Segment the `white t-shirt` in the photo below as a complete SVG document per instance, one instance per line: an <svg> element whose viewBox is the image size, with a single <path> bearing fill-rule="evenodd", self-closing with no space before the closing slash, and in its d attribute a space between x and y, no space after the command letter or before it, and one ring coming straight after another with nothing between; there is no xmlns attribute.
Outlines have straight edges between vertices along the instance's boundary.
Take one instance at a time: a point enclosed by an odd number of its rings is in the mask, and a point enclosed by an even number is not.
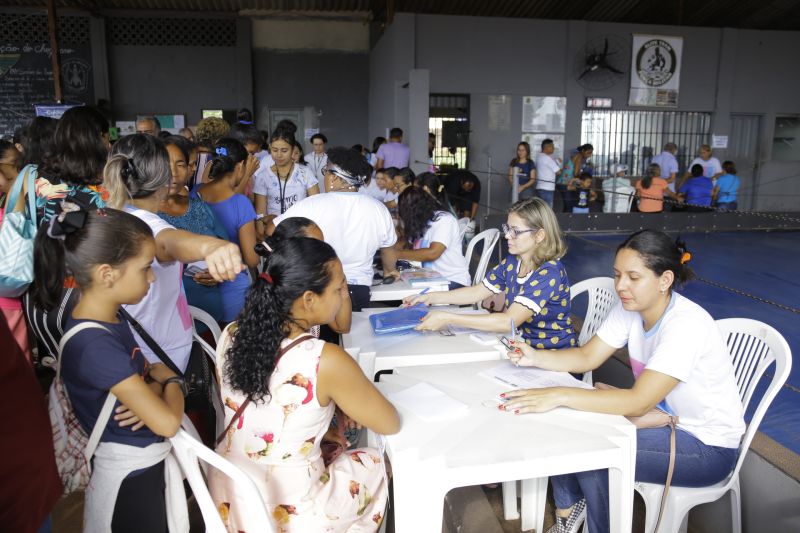
<svg viewBox="0 0 800 533"><path fill-rule="evenodd" d="M445 250L439 258L431 262L424 262L423 267L435 270L449 281L458 283L468 287L471 283L464 256L461 250L460 228L457 220L452 214L442 211L437 211L438 219L430 222L422 238L417 240L414 244L414 249L428 248L433 241L445 245Z"/></svg>
<svg viewBox="0 0 800 533"><path fill-rule="evenodd" d="M670 411L679 417L678 427L690 433L707 445L736 449L745 430L741 401L739 397L730 356L721 334L714 320L703 308L677 293L673 293L669 306L657 324L648 332L644 332L642 319L639 313L625 310L619 302L596 334L608 345L619 349L627 344L633 375L637 377L646 369L655 371L677 378L680 382L666 397L666 404Z"/></svg>
<svg viewBox="0 0 800 533"><path fill-rule="evenodd" d="M143 328L182 371L186 369L191 349L193 324L185 294L182 281L183 265L178 261L163 263L154 258L152 269L156 279L150 286L148 293L142 301L135 305L124 305L125 310L138 321ZM125 210L144 221L151 229L156 237L161 231L175 228L153 213L126 205ZM162 362L132 328L134 336L143 354L150 363Z"/></svg>
<svg viewBox="0 0 800 533"><path fill-rule="evenodd" d="M274 165L274 161L269 151L270 150L262 150L254 154L259 160L260 168L267 166L268 167Z"/></svg>
<svg viewBox="0 0 800 533"><path fill-rule="evenodd" d="M274 215L281 214L283 204L283 213L294 204L308 196L308 189L318 184L310 169L306 166L294 164L290 178L280 183L271 166L260 167L254 176L253 194L267 197L267 214Z"/></svg>
<svg viewBox="0 0 800 533"><path fill-rule="evenodd" d="M320 186L321 192L324 192L324 171L328 162L327 154L324 153L318 156L314 151L305 155L304 159L307 164L307 168L310 170Z"/></svg>
<svg viewBox="0 0 800 533"><path fill-rule="evenodd" d="M652 164L658 164L661 171L661 177L668 180L674 172L677 175L679 168L676 158L671 152L663 151L661 153L653 157L651 161ZM675 192L675 182L673 182L668 184L669 189L673 192Z"/></svg>
<svg viewBox="0 0 800 533"><path fill-rule="evenodd" d="M535 184L536 189L551 191L555 190L556 174L561 168L559 164L549 155L542 153L540 153L536 156L535 165L537 173L537 178Z"/></svg>
<svg viewBox="0 0 800 533"><path fill-rule="evenodd" d="M629 212L628 208L631 196L636 192L635 188L631 186L629 179L622 176L604 179L602 187L605 197L603 212L610 213L620 213Z"/></svg>
<svg viewBox="0 0 800 533"><path fill-rule="evenodd" d="M704 170L704 176L710 179L716 174L722 173L722 169L720 161L715 157L711 156L707 161L699 157L695 158L688 166L687 171L691 172L691 167L697 164L701 165Z"/></svg>
<svg viewBox="0 0 800 533"><path fill-rule="evenodd" d="M305 217L314 221L321 229L326 242L333 247L342 263L348 284L355 285L371 286L373 275L372 262L377 249L393 246L397 238L393 222L388 210L383 204L367 195L356 192L333 192L308 197L292 206L289 210L274 220L276 227L285 219L295 217Z"/></svg>
<svg viewBox="0 0 800 533"><path fill-rule="evenodd" d="M360 188L358 191L374 198L382 203L392 201L396 202L398 198L398 194L392 191L388 191L380 188L377 184L377 180L373 177L369 182L369 184Z"/></svg>

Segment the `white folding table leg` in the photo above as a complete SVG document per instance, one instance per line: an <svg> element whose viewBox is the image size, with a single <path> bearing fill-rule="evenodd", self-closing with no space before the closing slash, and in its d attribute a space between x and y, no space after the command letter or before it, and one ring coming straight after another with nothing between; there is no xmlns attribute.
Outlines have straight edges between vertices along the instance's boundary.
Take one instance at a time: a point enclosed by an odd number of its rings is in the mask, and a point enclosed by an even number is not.
<svg viewBox="0 0 800 533"><path fill-rule="evenodd" d="M548 477L541 477L521 481L521 500L520 504L521 514L521 529L524 531L534 529L537 533L543 531L544 518L546 503Z"/></svg>
<svg viewBox="0 0 800 533"><path fill-rule="evenodd" d="M517 504L517 481L502 482L502 491L504 520L515 520L520 518L520 516Z"/></svg>

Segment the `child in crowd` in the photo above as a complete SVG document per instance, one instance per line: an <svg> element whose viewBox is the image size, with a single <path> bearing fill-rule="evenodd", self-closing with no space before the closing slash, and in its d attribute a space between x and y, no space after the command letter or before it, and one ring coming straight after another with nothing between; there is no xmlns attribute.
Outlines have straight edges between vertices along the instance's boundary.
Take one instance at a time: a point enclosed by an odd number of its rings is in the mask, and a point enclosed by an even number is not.
<svg viewBox="0 0 800 533"><path fill-rule="evenodd" d="M704 170L703 166L699 164L695 164L690 168L691 176L678 190L680 200L686 204L686 212L704 212L710 210L712 199L713 186L712 179L703 174Z"/></svg>
<svg viewBox="0 0 800 533"><path fill-rule="evenodd" d="M538 197L516 202L509 210L507 223L502 226L508 245L509 256L488 273L482 284L451 291L429 293L406 298L405 305L421 303L428 305L442 304L463 305L478 303L491 296L504 294L505 308L503 312L478 315L430 311L417 329L438 331L444 329L450 324L487 331L505 333L520 328L522 340L540 349L554 349L576 345L576 338L570 318L569 280L560 259L567 251L555 214L547 203Z"/></svg>
<svg viewBox="0 0 800 533"><path fill-rule="evenodd" d="M260 490L276 529L287 533L313 531L377 531L382 521L388 494L383 457L379 451L367 448L346 451L326 466L319 444L327 437L335 406L376 433L388 434L398 432L401 420L394 408L363 374L354 360L338 346L314 338L306 333L312 326L334 322L348 289L341 263L330 245L311 238L289 238L278 244L270 256L265 271L256 279L238 321L224 329L217 351L217 365L226 412L226 427L216 451L247 472ZM234 531L254 531L258 530L233 480L213 469L208 477L211 495L228 529Z"/></svg>
<svg viewBox="0 0 800 533"><path fill-rule="evenodd" d="M470 279L464 256L461 249L461 240L459 224L455 216L448 212L429 194L418 187L409 187L400 194L398 212L405 240L397 250L397 258L412 261L421 261L424 267L433 269L448 280L451 290L470 285ZM408 244L411 249L405 249Z"/></svg>
<svg viewBox="0 0 800 533"><path fill-rule="evenodd" d="M635 381L631 389L618 389L598 383L595 390L559 387L510 391L502 394L508 401L499 408L517 414L548 411L561 406L573 409L636 417L644 415L655 406L678 417L672 486L705 487L725 480L735 465L739 443L745 429L742 407L729 354L724 339L713 319L704 309L674 291L677 285L689 279L692 274L686 263L691 255L664 233L654 230L642 230L632 235L618 247L614 262L615 286L620 299L596 334L584 346L551 352L520 344L508 354L511 360L522 366L532 366L554 371L583 372L598 368L619 349L627 345ZM585 518L592 533L609 533L608 470L592 470L550 477L556 506L557 522L548 533L577 533ZM637 429L635 480L648 483L664 483L670 469L670 427Z"/></svg>
<svg viewBox="0 0 800 533"><path fill-rule="evenodd" d="M714 187L712 194L715 200L718 210L723 211L734 211L738 209L737 194L740 184L740 180L737 175L736 167L732 161L725 161L722 165L723 173L718 179Z"/></svg>
<svg viewBox="0 0 800 533"><path fill-rule="evenodd" d="M119 314L121 305L136 305L144 298L155 278L152 268L157 247L150 228L143 220L132 215L111 209L87 212L67 200L65 211L39 230L35 244L35 276L43 281L35 286L33 298L44 307L52 306L60 298L62 285L68 271L81 291L81 298L68 317L67 330L83 327L67 340L61 355L61 375L75 413L83 429L90 435L109 393L117 397L116 406L94 454L91 480L86 490L84 513L84 532L167 532L169 523L188 523L180 469L166 459L172 447L163 438L173 436L178 431L183 416L185 383L163 364L148 364L126 322ZM177 489L180 501L165 501L165 483L168 493Z"/></svg>
<svg viewBox="0 0 800 533"><path fill-rule="evenodd" d="M597 195L596 191L592 190L592 184L593 178L591 174L587 172L582 172L579 178L572 180L568 185L568 190L572 191L573 199L573 213L589 213L590 209L590 203L592 204L596 201Z"/></svg>
<svg viewBox="0 0 800 533"><path fill-rule="evenodd" d="M231 138L223 138L218 141L215 148L216 155L209 163L209 182L200 186L196 193L197 197L207 203L224 230L228 241L238 245L242 257L247 267L254 268L259 264L259 258L254 249L256 242L256 232L255 225L256 213L247 197L237 192L240 183L246 176L247 151L239 141ZM222 322L232 322L242 309L249 284L248 272L240 272L234 280L222 283L220 287L223 308Z"/></svg>

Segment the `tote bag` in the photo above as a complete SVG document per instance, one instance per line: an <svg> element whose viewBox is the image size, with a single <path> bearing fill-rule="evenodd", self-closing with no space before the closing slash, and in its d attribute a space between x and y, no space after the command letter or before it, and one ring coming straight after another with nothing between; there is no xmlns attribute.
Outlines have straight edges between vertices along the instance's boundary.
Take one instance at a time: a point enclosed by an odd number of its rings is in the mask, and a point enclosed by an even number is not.
<svg viewBox="0 0 800 533"><path fill-rule="evenodd" d="M25 292L33 280L33 249L36 232L36 213L34 183L37 174L36 167L28 164L19 174L9 194L6 206L6 213L0 226L0 297L12 298L20 296ZM25 209L19 212L12 212L22 189L23 182L27 183L27 214Z"/></svg>

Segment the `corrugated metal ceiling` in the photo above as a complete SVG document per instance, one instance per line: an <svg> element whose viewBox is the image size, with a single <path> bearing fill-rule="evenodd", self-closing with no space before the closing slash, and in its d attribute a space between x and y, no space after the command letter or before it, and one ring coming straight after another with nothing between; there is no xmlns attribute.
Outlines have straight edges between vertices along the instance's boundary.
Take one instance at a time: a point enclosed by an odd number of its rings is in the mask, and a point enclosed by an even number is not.
<svg viewBox="0 0 800 533"><path fill-rule="evenodd" d="M224 12L250 14L269 14L315 12L343 12L371 14L379 22L391 17L391 12L404 12L450 15L512 17L553 19L573 19L595 21L719 27L796 30L800 29L800 0L709 0L702 2L686 0L414 0L56 0L57 8L72 8L93 11L114 9ZM4 0L3 5L10 7L44 7L44 0Z"/></svg>

